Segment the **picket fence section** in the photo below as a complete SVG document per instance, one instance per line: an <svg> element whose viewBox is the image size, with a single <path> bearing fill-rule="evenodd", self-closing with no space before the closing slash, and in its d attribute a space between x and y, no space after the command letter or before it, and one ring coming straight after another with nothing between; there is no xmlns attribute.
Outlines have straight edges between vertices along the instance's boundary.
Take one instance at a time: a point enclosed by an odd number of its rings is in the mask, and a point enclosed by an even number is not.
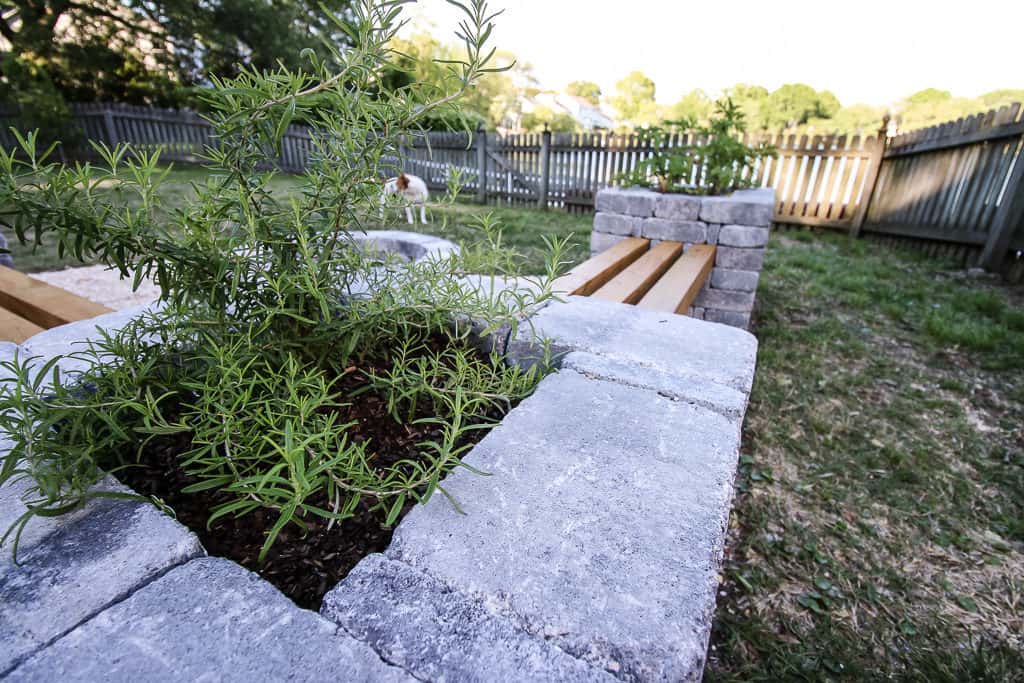
<svg viewBox="0 0 1024 683"><path fill-rule="evenodd" d="M775 146L778 155L758 162L747 179L755 186L776 189L776 221L780 225L822 227L910 241L933 253L995 268L1024 248L1024 117L1018 104L888 139L882 129L877 136L746 136L747 143L764 142ZM422 177L433 191L444 191L453 185L482 202L562 208L574 212L592 212L596 191L611 185L657 151L650 142L635 134L615 133L576 134L551 132L507 136L479 131L475 133L430 132L406 135L386 164L393 173L400 169ZM218 145L212 126L197 113L126 105L75 105L72 113L85 141L130 142L144 150L160 149L163 160L197 162L206 149ZM315 159L314 131L293 124L285 134L276 163L284 171L301 172ZM12 112L0 110L0 142L6 149L16 144L7 127L19 125ZM665 147L704 142L679 133L664 140ZM90 147L84 144L61 151L69 157L89 156Z"/></svg>

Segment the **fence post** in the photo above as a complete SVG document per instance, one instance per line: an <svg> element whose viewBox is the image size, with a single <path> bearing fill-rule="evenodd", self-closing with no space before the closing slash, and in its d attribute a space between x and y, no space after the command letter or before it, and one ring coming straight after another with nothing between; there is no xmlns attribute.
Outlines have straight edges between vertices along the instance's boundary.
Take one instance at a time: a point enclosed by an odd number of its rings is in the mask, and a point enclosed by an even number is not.
<svg viewBox="0 0 1024 683"><path fill-rule="evenodd" d="M478 176L477 201L482 204L486 203L487 195L487 153L486 155L487 134L482 124L478 126L476 133L476 140Z"/></svg>
<svg viewBox="0 0 1024 683"><path fill-rule="evenodd" d="M1015 229L1024 214L1024 150L1022 150L1017 159L1003 195L1003 199L994 217L989 234L978 265L988 270L996 270L1001 266Z"/></svg>
<svg viewBox="0 0 1024 683"><path fill-rule="evenodd" d="M539 208L546 211L548 207L549 181L550 177L551 141L552 134L545 123L545 128L542 134L541 161L541 176L540 180L538 204Z"/></svg>
<svg viewBox="0 0 1024 683"><path fill-rule="evenodd" d="M105 132L108 139L107 141L110 147L112 148L117 145L118 141L113 119L113 113L108 106L104 111L103 117L104 121Z"/></svg>
<svg viewBox="0 0 1024 683"><path fill-rule="evenodd" d="M880 169L887 146L887 137L890 118L888 112L883 118L882 125L879 129L869 161L868 171L864 187L863 199L858 207L850 228L850 238L858 238L874 196Z"/></svg>

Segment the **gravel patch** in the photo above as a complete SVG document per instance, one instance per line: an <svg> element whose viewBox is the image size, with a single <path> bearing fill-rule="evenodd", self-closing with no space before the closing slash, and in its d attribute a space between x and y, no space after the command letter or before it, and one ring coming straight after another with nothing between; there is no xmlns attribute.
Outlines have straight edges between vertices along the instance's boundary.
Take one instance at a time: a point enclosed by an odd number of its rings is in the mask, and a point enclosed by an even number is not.
<svg viewBox="0 0 1024 683"><path fill-rule="evenodd" d="M144 279L137 290L132 292L132 279L122 279L116 270L110 270L102 264L84 267L74 268L29 274L34 278L64 289L77 295L115 310L120 310L150 303L159 298L160 288L149 279Z"/></svg>

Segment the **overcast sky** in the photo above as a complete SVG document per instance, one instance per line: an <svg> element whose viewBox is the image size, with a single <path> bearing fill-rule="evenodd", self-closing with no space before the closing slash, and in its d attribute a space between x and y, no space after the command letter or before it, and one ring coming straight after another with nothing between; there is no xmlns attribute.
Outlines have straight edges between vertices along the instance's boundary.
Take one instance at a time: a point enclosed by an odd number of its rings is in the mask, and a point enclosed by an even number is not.
<svg viewBox="0 0 1024 683"><path fill-rule="evenodd" d="M930 86L945 89L958 96L974 96L998 88L1024 88L1024 0L860 0L852 4L827 0L719 0L711 3L682 0L630 0L626 2L567 0L491 0L491 8L506 10L496 21L494 43L532 64L543 86L559 90L573 79L596 81L608 95L617 80L637 68L655 81L658 101L670 104L695 86L714 93L739 81L773 88L791 81L833 91L843 103L889 104L910 93ZM439 39L451 42L457 14L444 0L419 0L408 12L420 27L435 23Z"/></svg>

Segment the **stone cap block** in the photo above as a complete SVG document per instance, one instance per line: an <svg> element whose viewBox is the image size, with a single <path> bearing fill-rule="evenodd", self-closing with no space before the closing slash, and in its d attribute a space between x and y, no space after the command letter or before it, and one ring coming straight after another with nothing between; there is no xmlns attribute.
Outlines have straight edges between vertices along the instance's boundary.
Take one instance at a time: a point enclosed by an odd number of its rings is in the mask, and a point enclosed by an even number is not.
<svg viewBox="0 0 1024 683"><path fill-rule="evenodd" d="M679 375L717 383L749 394L756 362L757 341L754 336L742 330L709 325L685 316L641 310L634 306L585 297L570 296L565 302L552 303L541 310L529 320L537 334L551 338L553 352L582 351L625 363L630 363L672 375ZM507 353L510 361L529 364L539 351L531 342L528 326L522 325L515 339L510 339Z"/></svg>
<svg viewBox="0 0 1024 683"><path fill-rule="evenodd" d="M648 189L637 187L623 188L611 187L599 190L595 198L595 211L600 212L615 213L638 217L649 217L654 215L655 205L659 194Z"/></svg>
<svg viewBox="0 0 1024 683"><path fill-rule="evenodd" d="M63 519L46 529L49 533L42 538L30 538L32 546L19 552L20 567L5 561L0 567L0 673L170 569L205 553L195 535L149 503L109 499L95 499L82 514Z"/></svg>
<svg viewBox="0 0 1024 683"><path fill-rule="evenodd" d="M196 559L172 571L68 633L12 672L10 681L168 681L233 681L251 683L258 681L414 681L407 673L382 661L369 646L350 637L331 622L309 611L298 608L268 583L234 563L220 558Z"/></svg>
<svg viewBox="0 0 1024 683"><path fill-rule="evenodd" d="M375 230L371 231L355 231L348 233L357 244L363 243L371 245L382 251L397 254L409 260L417 260L430 256L442 257L459 251L459 247L452 242L435 236L410 231L390 230Z"/></svg>
<svg viewBox="0 0 1024 683"><path fill-rule="evenodd" d="M365 557L340 584L326 595L321 612L325 617L341 625L347 633L371 646L384 659L423 680L574 681L613 682L615 678L567 654L546 640L543 633L532 634L521 628L515 615L502 612L495 604L466 594L406 564L376 554Z"/></svg>
<svg viewBox="0 0 1024 683"><path fill-rule="evenodd" d="M696 196L676 193L659 194L656 201L654 215L659 218L675 220L694 221L699 218L701 199Z"/></svg>
<svg viewBox="0 0 1024 683"><path fill-rule="evenodd" d="M536 392L517 407L465 457L465 462L491 476L458 469L445 480L445 488L467 513L461 514L441 496L413 509L399 526L386 555L514 615L525 631L543 636L564 651L625 680L698 680L702 670L713 612L739 445L739 420L647 390L599 380L565 370L543 380Z"/></svg>
<svg viewBox="0 0 1024 683"><path fill-rule="evenodd" d="M770 226L774 213L775 192L772 188L741 189L725 196L701 196L700 219L706 222L763 227Z"/></svg>

